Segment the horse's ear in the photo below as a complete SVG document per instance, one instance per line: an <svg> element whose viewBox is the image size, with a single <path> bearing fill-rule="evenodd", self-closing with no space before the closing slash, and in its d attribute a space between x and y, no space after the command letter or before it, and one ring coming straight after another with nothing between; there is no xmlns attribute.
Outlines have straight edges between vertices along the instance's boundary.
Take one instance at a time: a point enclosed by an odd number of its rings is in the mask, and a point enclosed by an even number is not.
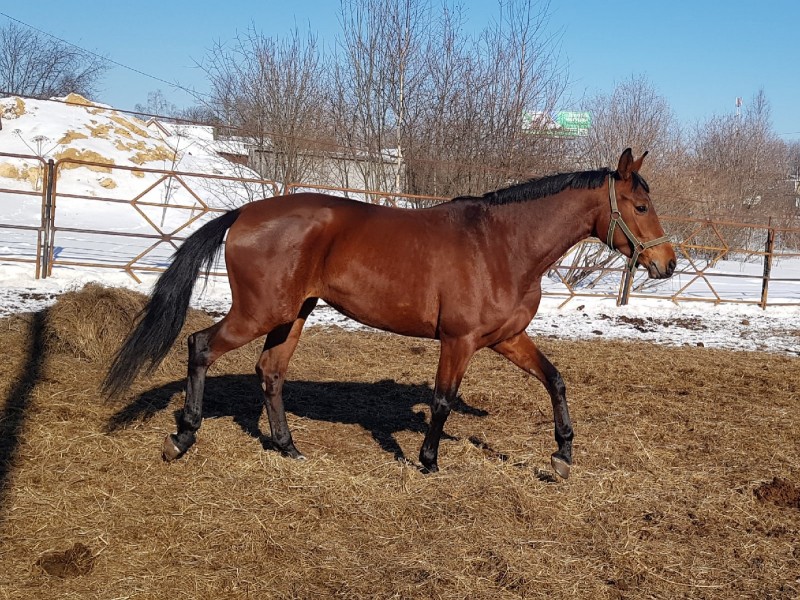
<svg viewBox="0 0 800 600"><path fill-rule="evenodd" d="M635 160L632 166L631 170L638 173L641 169L641 168L644 158L648 155L648 151L645 151L639 159Z"/></svg>
<svg viewBox="0 0 800 600"><path fill-rule="evenodd" d="M634 163L632 152L631 148L626 148L620 157L617 169L617 173L622 180L626 180L630 179L631 174L634 169L632 168Z"/></svg>

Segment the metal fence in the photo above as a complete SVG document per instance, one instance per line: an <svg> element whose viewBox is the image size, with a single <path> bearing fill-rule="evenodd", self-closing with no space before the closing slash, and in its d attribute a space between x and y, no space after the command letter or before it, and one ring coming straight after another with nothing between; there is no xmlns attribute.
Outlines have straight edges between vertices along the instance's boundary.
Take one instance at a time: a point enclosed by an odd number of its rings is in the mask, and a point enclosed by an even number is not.
<svg viewBox="0 0 800 600"><path fill-rule="evenodd" d="M220 175L120 166L69 159L45 161L36 156L0 154L0 158L14 159L17 174L27 189L0 188L0 230L6 239L0 245L0 262L32 263L37 278L49 277L57 268L122 270L139 283L142 273L164 272L175 249L196 226L227 209L220 207L220 199L227 198L231 207L256 198L278 195L279 186L273 181ZM800 279L774 276L775 266L788 259L800 257L797 249L800 229L731 222L720 219L696 219L662 216L661 220L679 255L678 269L672 279L653 282L642 271L634 278L628 276L620 255L608 251L599 240L589 239L575 246L557 262L544 280L543 293L567 302L575 298L592 297L615 298L619 304L645 297L681 302L690 301L751 304L761 306L800 306ZM384 205L413 207L444 201L437 197L294 183L286 186L286 191L315 190ZM106 192L102 196L74 193L88 172L98 179ZM224 276L220 268L214 274Z"/></svg>
<svg viewBox="0 0 800 600"><path fill-rule="evenodd" d="M675 249L678 259L678 267L672 278L667 280L650 280L641 268L635 277L630 276L620 255L609 251L601 241L592 239L580 243L565 254L550 271L550 278L561 284L561 289L551 286L547 293L565 298L564 303L579 297L614 297L620 305L637 298L663 299L677 303L690 301L697 302L748 304L762 306L800 306L800 275L785 277L776 276L776 265L780 267L792 259L800 258L800 254L794 245L800 229L731 222L717 219L696 219L662 216L660 220ZM583 252L596 260L588 264L576 263L576 258ZM584 252L585 245L593 247L592 251Z"/></svg>
<svg viewBox="0 0 800 600"><path fill-rule="evenodd" d="M37 279L43 275L42 266L42 257L44 250L46 228L44 223L49 222L51 215L45 213L48 195L52 193L45 181L51 180L47 175L47 164L41 157L17 154L0 154L0 156L18 160L22 166L13 168L16 176L30 183L30 176L37 179L31 187L40 189L36 191L0 188L0 197L10 213L15 215L13 223L0 221L0 230L3 234L3 241L0 245L0 258L5 261L21 263L30 263L35 265L35 275Z"/></svg>

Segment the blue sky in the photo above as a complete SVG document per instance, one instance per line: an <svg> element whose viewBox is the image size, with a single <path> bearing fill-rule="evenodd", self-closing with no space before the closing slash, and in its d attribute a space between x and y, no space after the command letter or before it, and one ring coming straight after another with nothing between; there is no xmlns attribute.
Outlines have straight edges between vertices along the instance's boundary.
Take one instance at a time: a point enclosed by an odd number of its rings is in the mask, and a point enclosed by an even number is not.
<svg viewBox="0 0 800 600"><path fill-rule="evenodd" d="M645 76L660 95L664 96L681 123L688 126L715 115L734 114L737 95L748 101L762 88L771 105L774 130L786 141L800 141L800 0L727 0L650 0L551 0L550 32L560 36L562 56L568 66L570 97L611 91L617 83L634 76ZM268 36L281 36L292 27L317 32L323 43L331 42L338 28L338 0L313 0L244 2L239 0L179 2L155 2L143 0L136 3L32 2L7 4L0 12L152 76L205 91L204 75L193 65L204 57L215 40L229 40L252 24ZM193 104L190 96L163 83L115 66L103 81L100 100L125 110L146 101L148 91L159 89L178 107ZM467 26L477 29L498 10L494 0L462 0L470 20ZM0 14L0 26L9 20ZM566 99L564 109L573 108Z"/></svg>

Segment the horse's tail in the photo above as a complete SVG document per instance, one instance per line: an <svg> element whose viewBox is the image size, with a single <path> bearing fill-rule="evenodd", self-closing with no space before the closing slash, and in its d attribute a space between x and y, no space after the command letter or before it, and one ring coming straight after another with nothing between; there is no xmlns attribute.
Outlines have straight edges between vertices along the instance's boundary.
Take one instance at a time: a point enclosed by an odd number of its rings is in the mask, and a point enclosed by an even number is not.
<svg viewBox="0 0 800 600"><path fill-rule="evenodd" d="M109 397L127 389L147 362L147 373L154 371L166 356L184 324L194 284L203 266L207 276L211 269L218 250L222 244L226 233L239 216L239 208L224 214L207 223L185 240L172 257L172 263L157 281L150 298L137 319L135 327L114 357L112 364L101 386L101 391Z"/></svg>

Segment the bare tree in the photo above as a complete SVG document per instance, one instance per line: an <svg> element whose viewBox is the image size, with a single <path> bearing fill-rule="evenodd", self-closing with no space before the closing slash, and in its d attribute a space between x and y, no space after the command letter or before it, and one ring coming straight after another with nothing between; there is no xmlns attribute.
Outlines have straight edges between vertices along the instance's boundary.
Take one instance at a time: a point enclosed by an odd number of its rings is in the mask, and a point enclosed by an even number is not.
<svg viewBox="0 0 800 600"><path fill-rule="evenodd" d="M524 177L549 169L549 161L543 160L551 141L546 135L549 115L553 113L564 91L566 79L558 57L559 46L557 36L551 33L548 28L550 13L549 2L534 2L530 0L499 2L500 11L497 20L489 24L482 34L484 53L482 76L485 82L481 113L488 117L482 127L492 133L495 165L508 171L510 177ZM527 111L533 111L537 116L528 130L522 128L522 115Z"/></svg>
<svg viewBox="0 0 800 600"><path fill-rule="evenodd" d="M704 182L705 193L700 200L705 213L751 221L770 217L785 218L792 207L788 200L790 195L788 176L791 171L788 148L772 130L770 106L762 89L752 99L739 114L726 116L715 116L697 127L693 138L695 170Z"/></svg>
<svg viewBox="0 0 800 600"><path fill-rule="evenodd" d="M549 115L564 90L565 78L558 60L557 39L548 32L549 3L530 0L509 0L499 3L499 16L476 37L465 35L460 8L444 4L438 13L425 0L342 0L341 56L337 64L337 93L334 104L338 137L344 145L371 156L363 178L378 188L400 178L386 173L385 151L391 147L406 167L406 191L444 196L481 191L544 171L542 157L560 143L522 130L522 113L532 110Z"/></svg>
<svg viewBox="0 0 800 600"><path fill-rule="evenodd" d="M217 126L223 125L219 117L212 107L201 103L199 103L194 105L178 110L177 116L182 119L192 122L201 123Z"/></svg>
<svg viewBox="0 0 800 600"><path fill-rule="evenodd" d="M269 38L252 28L228 44L218 42L201 65L210 80L212 91L211 105L223 121L236 127L232 133L249 138L255 148L255 164L263 176L286 184L305 180L313 167L313 153L322 123L323 90L326 72L323 59L317 50L316 39L310 34L304 39L296 29L284 40Z"/></svg>
<svg viewBox="0 0 800 600"><path fill-rule="evenodd" d="M421 75L420 51L426 32L431 9L429 0L341 0L340 23L342 28L334 72L335 91L330 107L336 140L347 150L349 161L355 172L343 171L342 183L347 186L360 185L370 189L402 191L401 166L404 158L403 137L419 105L418 88Z"/></svg>
<svg viewBox="0 0 800 600"><path fill-rule="evenodd" d="M433 189L437 195L453 195L482 192L522 179L551 172L556 162L555 156L563 157L565 143L548 135L548 121L564 91L566 79L558 57L558 38L548 32L549 3L523 0L499 3L498 16L475 38L465 37L462 27L463 16L456 10L445 10L439 20L437 35L431 39L425 56L429 70L422 124L414 131L425 133L416 142L415 162L409 162L409 177L419 190ZM524 113L537 114L532 127L523 127Z"/></svg>
<svg viewBox="0 0 800 600"><path fill-rule="evenodd" d="M795 181L800 181L800 141L787 142L787 146L788 173Z"/></svg>
<svg viewBox="0 0 800 600"><path fill-rule="evenodd" d="M148 92L146 104L141 104L137 103L134 107L134 111L148 115L153 115L161 117L175 117L179 115L180 111L176 105L167 99L162 90L158 89L153 91Z"/></svg>
<svg viewBox="0 0 800 600"><path fill-rule="evenodd" d="M108 67L107 62L97 55L88 53L72 45L48 36L35 30L22 27L13 22L0 29L0 88L4 93L30 96L38 98L47 98L57 96L65 96L72 92L91 98L97 91L97 86Z"/></svg>
<svg viewBox="0 0 800 600"><path fill-rule="evenodd" d="M592 123L587 136L580 142L581 152L587 167L596 168L615 164L621 150L628 147L650 152L654 160L650 167L661 160L675 145L680 132L668 103L644 76L633 76L617 84L610 94L599 93L586 101L585 108L591 113Z"/></svg>

